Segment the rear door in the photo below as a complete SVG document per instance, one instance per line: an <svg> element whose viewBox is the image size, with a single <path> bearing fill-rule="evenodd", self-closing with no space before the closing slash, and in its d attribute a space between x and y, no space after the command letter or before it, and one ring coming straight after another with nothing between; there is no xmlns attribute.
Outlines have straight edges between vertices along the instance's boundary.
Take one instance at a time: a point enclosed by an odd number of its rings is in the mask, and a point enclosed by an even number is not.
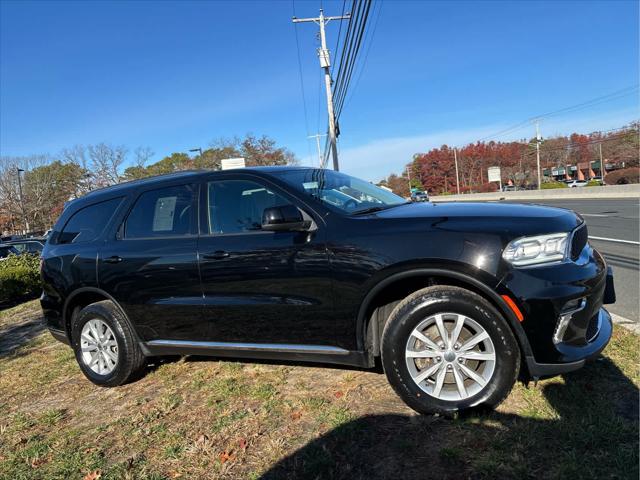
<svg viewBox="0 0 640 480"><path fill-rule="evenodd" d="M194 184L175 184L167 186L148 188L138 193L100 251L98 266L100 287L113 296L125 310L143 340L166 339L200 339L205 334L201 315L202 301L197 259L197 198L198 186Z"/></svg>
<svg viewBox="0 0 640 480"><path fill-rule="evenodd" d="M333 345L335 340L331 283L326 243L326 228L321 218L296 199L260 177L244 174L217 174L215 178L201 185L201 234L198 245L204 302L204 319L208 325L207 334L210 341L235 343ZM314 219L317 228L310 232L277 232L260 230L264 208L292 203Z"/></svg>

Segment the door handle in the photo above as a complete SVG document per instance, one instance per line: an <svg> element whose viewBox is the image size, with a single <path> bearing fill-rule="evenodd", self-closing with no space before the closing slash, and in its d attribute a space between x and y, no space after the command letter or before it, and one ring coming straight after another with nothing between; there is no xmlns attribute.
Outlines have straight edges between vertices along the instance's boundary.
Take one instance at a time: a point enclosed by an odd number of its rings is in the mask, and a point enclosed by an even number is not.
<svg viewBox="0 0 640 480"><path fill-rule="evenodd" d="M123 259L123 258L119 256L112 256L102 260L106 263L109 263L114 264L119 263L124 260Z"/></svg>
<svg viewBox="0 0 640 480"><path fill-rule="evenodd" d="M203 254L203 258L209 260L215 260L222 259L226 258L230 256L229 252L228 252L220 250L211 253Z"/></svg>

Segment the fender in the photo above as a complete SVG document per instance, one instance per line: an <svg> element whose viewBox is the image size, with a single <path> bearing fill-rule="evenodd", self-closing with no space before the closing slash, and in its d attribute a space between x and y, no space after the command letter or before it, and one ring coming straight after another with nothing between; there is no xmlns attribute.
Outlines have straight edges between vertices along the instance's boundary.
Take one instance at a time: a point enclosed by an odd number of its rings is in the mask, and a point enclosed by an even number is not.
<svg viewBox="0 0 640 480"><path fill-rule="evenodd" d="M62 319L68 337L70 340L70 329L68 328L67 315L68 307L72 300L80 294L85 293L95 293L100 295L111 301L125 318L131 327L137 342L145 355L150 355L145 345L141 340L134 325L130 320L127 314L121 306L115 299L113 296L101 289L96 287L82 287L73 291L73 293L68 296L64 303Z"/></svg>
<svg viewBox="0 0 640 480"><path fill-rule="evenodd" d="M482 282L466 274L456 271L437 268L418 268L393 274L383 279L372 288L365 297L359 309L357 320L357 330L358 334L357 343L358 350L365 351L366 330L368 326L368 321L366 313L371 302L380 291L393 282L411 277L422 276L436 276L454 279L473 286L483 293L495 304L506 319L514 334L525 358L533 355L527 336L515 315L503 299L492 289ZM375 328L374 333L374 345L379 345L379 339Z"/></svg>

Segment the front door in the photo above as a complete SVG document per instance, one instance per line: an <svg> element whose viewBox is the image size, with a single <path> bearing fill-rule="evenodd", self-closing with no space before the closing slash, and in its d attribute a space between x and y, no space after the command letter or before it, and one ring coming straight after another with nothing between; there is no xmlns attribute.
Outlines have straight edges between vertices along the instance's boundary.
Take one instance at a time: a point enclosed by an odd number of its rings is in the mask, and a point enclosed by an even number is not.
<svg viewBox="0 0 640 480"><path fill-rule="evenodd" d="M261 230L262 214L265 208L293 203L299 209L297 200L257 177L235 173L201 185L201 234L198 247L204 302L204 318L208 325L209 341L241 343L280 344L331 345L335 342L329 267L325 241L326 233L323 222L310 211L304 211L315 220L317 228L311 232L274 232Z"/></svg>
<svg viewBox="0 0 640 480"><path fill-rule="evenodd" d="M205 334L205 327L202 322L202 299L197 259L197 185L186 184L162 187L141 192L122 220L116 234L104 244L99 253L99 286L115 298L125 311L144 341L161 339L172 340L201 340Z"/></svg>

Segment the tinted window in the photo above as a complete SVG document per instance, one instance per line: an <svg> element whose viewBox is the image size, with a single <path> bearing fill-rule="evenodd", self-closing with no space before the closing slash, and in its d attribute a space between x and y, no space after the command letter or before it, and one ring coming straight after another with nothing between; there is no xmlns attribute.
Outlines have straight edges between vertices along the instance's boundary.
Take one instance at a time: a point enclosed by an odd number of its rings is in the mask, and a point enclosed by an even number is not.
<svg viewBox="0 0 640 480"><path fill-rule="evenodd" d="M102 202L83 208L74 214L67 222L58 239L58 243L71 243L90 242L97 238L103 231L123 198L119 197L114 199Z"/></svg>
<svg viewBox="0 0 640 480"><path fill-rule="evenodd" d="M12 246L21 253L25 251L27 247L27 244L21 243L16 243L12 244Z"/></svg>
<svg viewBox="0 0 640 480"><path fill-rule="evenodd" d="M125 230L125 238L141 238L175 236L179 236L191 234L195 216L193 209L193 185L182 185L145 192L138 198L126 221Z"/></svg>
<svg viewBox="0 0 640 480"><path fill-rule="evenodd" d="M292 203L279 195L274 193L258 183L242 180L231 180L227 181L210 182L208 186L208 205L209 233L240 233L261 230L262 216L265 209L270 207L286 205Z"/></svg>
<svg viewBox="0 0 640 480"><path fill-rule="evenodd" d="M27 247L27 251L31 253L38 253L42 251L43 247L40 243L36 242L28 242Z"/></svg>
<svg viewBox="0 0 640 480"><path fill-rule="evenodd" d="M388 208L405 203L405 199L393 193L363 180L330 170L322 169L297 169L275 173L281 178L298 191L302 192L332 208L348 213L356 213L374 208L379 209Z"/></svg>
<svg viewBox="0 0 640 480"><path fill-rule="evenodd" d="M5 258L10 254L18 255L20 252L12 246L0 246L0 258Z"/></svg>

